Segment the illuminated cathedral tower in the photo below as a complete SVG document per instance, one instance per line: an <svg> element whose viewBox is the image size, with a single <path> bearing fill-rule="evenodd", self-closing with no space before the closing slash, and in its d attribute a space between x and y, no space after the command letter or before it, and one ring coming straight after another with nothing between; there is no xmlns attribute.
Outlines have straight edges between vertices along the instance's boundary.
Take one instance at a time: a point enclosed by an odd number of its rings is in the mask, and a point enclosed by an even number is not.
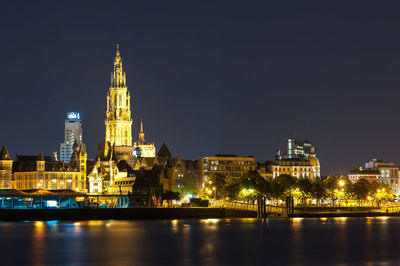
<svg viewBox="0 0 400 266"><path fill-rule="evenodd" d="M126 74L123 70L121 58L118 43L117 46L116 55L114 61L114 68L111 74L111 84L107 96L107 104L105 124L106 128L105 141L98 144L98 158L103 159L110 159L111 154L115 154L117 160L128 160L132 159L134 147L132 141L132 121L130 103L130 94L127 88L126 81Z"/></svg>
<svg viewBox="0 0 400 266"><path fill-rule="evenodd" d="M117 45L116 56L114 62L114 70L111 75L111 85L107 97L107 107L105 124L106 126L106 134L105 141L110 143L113 146L132 146L132 122L130 104L130 95L127 89L126 82L126 74L123 70L121 58L118 43Z"/></svg>

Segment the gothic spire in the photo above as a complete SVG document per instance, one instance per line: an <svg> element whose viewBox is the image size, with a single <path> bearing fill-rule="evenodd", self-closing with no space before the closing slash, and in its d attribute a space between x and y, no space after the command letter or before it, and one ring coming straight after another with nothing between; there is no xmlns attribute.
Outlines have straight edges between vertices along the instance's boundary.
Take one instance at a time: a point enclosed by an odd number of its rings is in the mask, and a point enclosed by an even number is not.
<svg viewBox="0 0 400 266"><path fill-rule="evenodd" d="M140 134L139 132L138 142L140 143L144 143L145 141L143 126L142 120L141 119Z"/></svg>
<svg viewBox="0 0 400 266"><path fill-rule="evenodd" d="M79 149L80 147L76 139L74 140L73 149L72 147L73 151L75 151L79 152Z"/></svg>
<svg viewBox="0 0 400 266"><path fill-rule="evenodd" d="M111 86L114 87L125 87L126 85L126 75L124 71L123 72L122 61L120 54L119 48L119 44L117 44L116 47L116 55L114 61L114 70L111 76Z"/></svg>
<svg viewBox="0 0 400 266"><path fill-rule="evenodd" d="M45 161L44 156L41 150L37 158L37 161Z"/></svg>
<svg viewBox="0 0 400 266"><path fill-rule="evenodd" d="M4 144L0 152L0 160L12 160L12 159L5 145Z"/></svg>

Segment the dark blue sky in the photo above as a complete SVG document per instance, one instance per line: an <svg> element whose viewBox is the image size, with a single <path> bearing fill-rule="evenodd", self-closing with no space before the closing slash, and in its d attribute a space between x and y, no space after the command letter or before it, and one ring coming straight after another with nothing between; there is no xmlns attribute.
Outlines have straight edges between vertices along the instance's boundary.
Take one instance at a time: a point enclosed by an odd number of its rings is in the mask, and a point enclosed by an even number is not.
<svg viewBox="0 0 400 266"><path fill-rule="evenodd" d="M158 148L165 141L174 155L192 159L217 153L233 153L241 155L254 155L258 161L273 159L278 140L281 146L290 133L290 123L298 139L310 137L315 144L324 175L350 170L361 163L375 157L399 162L400 40L400 4L395 2L359 1L292 1L192 1L164 1L19 1L3 3L0 12L0 67L1 89L0 105L3 111L0 135L0 143L5 143L12 154L36 154L41 150L48 154L59 149L59 144L63 139L64 119L67 111L80 111L83 119L84 141L88 147L90 156L94 157L97 143L104 140L106 93L109 86L116 41L120 44L124 67L127 73L128 85L133 97L134 139L137 139L138 122L143 119L147 139L156 143Z"/></svg>

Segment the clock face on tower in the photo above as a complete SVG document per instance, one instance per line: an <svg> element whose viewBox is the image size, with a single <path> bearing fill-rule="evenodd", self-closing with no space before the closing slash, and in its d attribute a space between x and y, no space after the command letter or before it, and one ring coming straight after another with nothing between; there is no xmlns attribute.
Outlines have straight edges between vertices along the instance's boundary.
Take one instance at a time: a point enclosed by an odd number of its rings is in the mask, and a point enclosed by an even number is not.
<svg viewBox="0 0 400 266"><path fill-rule="evenodd" d="M129 117L127 112L125 111L124 110L121 114L121 118L124 120L129 120Z"/></svg>

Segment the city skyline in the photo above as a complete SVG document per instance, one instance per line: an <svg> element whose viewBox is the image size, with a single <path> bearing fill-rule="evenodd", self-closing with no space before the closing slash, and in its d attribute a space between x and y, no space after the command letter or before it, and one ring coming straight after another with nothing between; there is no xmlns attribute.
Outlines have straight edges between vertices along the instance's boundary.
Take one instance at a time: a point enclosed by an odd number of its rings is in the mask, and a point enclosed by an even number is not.
<svg viewBox="0 0 400 266"><path fill-rule="evenodd" d="M399 144L394 141L398 127L394 121L399 111L396 100L398 96L398 40L394 33L398 22L394 12L377 8L367 3L351 20L345 16L357 6L348 7L344 15L339 15L340 3L329 10L323 6L288 8L293 16L287 17L283 6L256 4L240 13L235 1L222 14L223 6L203 6L198 10L189 5L170 10L177 17L167 16L145 4L137 7L138 11L131 17L128 11L121 12L120 29L115 31L116 22L111 21L114 12L107 12L105 4L101 2L89 16L93 21L85 20L89 5L84 3L81 10L75 10L73 5L51 5L42 11L40 5L27 5L20 10L18 6L10 3L6 5L7 13L1 20L11 41L0 44L3 63L0 67L5 88L0 104L9 112L2 120L7 129L0 132L0 141L8 146L10 153L35 154L42 149L47 155L57 150L63 137L64 115L70 111L81 112L85 143L88 147L89 157L94 158L97 143L104 139L104 107L116 41L120 43L127 74L127 83L132 96L133 136L139 135L140 119L144 120L147 135L159 148L164 141L175 156L191 159L222 153L232 153L245 156L252 155L259 161L272 160L278 141L283 151L285 141L294 129L296 140L311 138L322 166L322 175L348 172L356 166L373 158L399 162L397 151ZM76 22L62 23L62 17L72 13L77 17ZM207 14L209 21L201 26L195 15ZM307 18L307 8L320 11L328 18L322 18L316 11ZM20 11L20 20L13 24L9 17L14 15ZM372 31L378 39L371 41L368 36ZM164 32L160 32L161 21L166 21ZM278 11L276 15L266 13L268 9ZM107 17L104 23L100 21L101 16ZM41 12L49 12L46 17L41 16ZM390 40L383 44L378 40ZM235 37L239 32L241 39Z"/></svg>

